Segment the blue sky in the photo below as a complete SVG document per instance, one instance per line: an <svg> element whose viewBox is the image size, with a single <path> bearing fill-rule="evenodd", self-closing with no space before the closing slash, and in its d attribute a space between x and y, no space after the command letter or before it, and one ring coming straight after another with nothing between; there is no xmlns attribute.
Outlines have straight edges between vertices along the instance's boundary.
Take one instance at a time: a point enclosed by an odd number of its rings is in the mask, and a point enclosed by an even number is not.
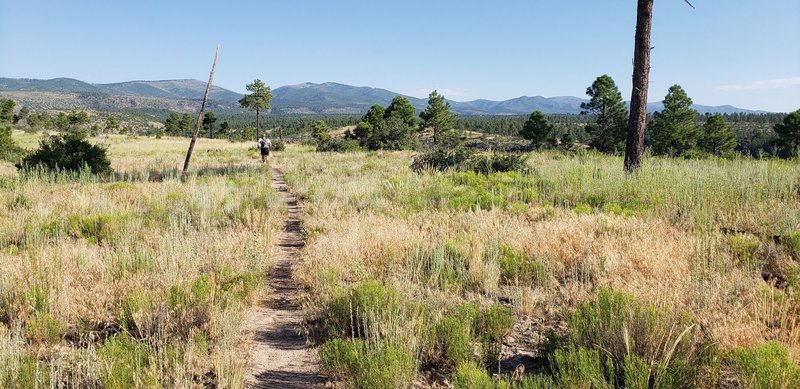
<svg viewBox="0 0 800 389"><path fill-rule="evenodd" d="M214 84L243 93L245 84L258 77L274 88L297 83L331 81L360 86L372 86L421 97L435 88L453 100L491 99L500 100L521 96L584 96L585 90L597 76L606 73L615 79L625 99L629 98L636 0L460 1L226 1L75 1L0 0L0 76L34 78L70 77L98 84L140 79L207 78L215 44L222 46ZM661 100L671 84L681 84L696 103L790 112L800 108L800 0L693 0L694 10L680 0L655 1L650 101Z"/></svg>

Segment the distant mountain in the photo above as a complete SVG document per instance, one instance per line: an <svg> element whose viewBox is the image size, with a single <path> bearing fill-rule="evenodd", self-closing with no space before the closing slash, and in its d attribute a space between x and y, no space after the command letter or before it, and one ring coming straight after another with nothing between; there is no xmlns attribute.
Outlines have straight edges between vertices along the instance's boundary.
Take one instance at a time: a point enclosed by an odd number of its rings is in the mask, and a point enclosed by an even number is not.
<svg viewBox="0 0 800 389"><path fill-rule="evenodd" d="M274 111L285 113L303 113L308 114L319 113L332 114L336 113L347 114L363 114L374 104L388 105L392 99L400 94L383 89L367 87L358 87L328 82L323 84L306 83L280 87L272 91L273 96L272 105ZM406 96L418 110L422 110L427 104L427 100Z"/></svg>
<svg viewBox="0 0 800 389"><path fill-rule="evenodd" d="M206 86L205 82L191 79L150 81L134 81L106 84L92 84L69 78L59 78L47 80L0 78L0 97L12 98L35 109L87 109L100 110L133 109L168 110L189 112L197 110ZM393 98L401 94L383 89L368 87L359 87L330 82L318 84L308 83L280 87L273 90L272 112L279 114L363 114L374 104L388 105ZM589 100L568 96L555 97L523 96L505 101L479 100L464 102L450 101L452 111L462 115L527 115L536 109L546 113L577 114L581 111L580 104ZM227 113L244 112L237 103L242 94L214 86L210 93L209 107L214 110ZM694 105L693 108L702 113L764 112L743 109L727 105L723 106ZM424 110L428 100L404 95L418 111ZM648 103L648 112L663 110L662 102Z"/></svg>
<svg viewBox="0 0 800 389"><path fill-rule="evenodd" d="M138 81L132 81L120 83L97 85L107 93L112 94L115 92L124 94L164 98L189 99L202 99L206 88L206 82L192 79L184 79L182 80ZM242 96L241 94L219 87L212 85L209 95L209 99L222 102L237 102Z"/></svg>
<svg viewBox="0 0 800 389"><path fill-rule="evenodd" d="M140 81L106 84L92 84L69 78L59 78L47 80L0 78L0 97L11 98L34 109L62 110L66 109L115 110L127 109L168 110L187 112L196 111L199 107L198 101L202 99L206 86L206 82L190 79L178 80ZM223 88L211 86L209 108L221 111L239 111L238 100L242 95Z"/></svg>

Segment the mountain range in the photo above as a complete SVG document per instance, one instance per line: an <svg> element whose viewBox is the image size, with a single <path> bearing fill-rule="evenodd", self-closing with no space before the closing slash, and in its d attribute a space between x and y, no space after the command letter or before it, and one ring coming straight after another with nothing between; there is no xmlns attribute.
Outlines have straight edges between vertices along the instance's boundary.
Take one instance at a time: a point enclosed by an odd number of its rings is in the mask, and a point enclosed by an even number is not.
<svg viewBox="0 0 800 389"><path fill-rule="evenodd" d="M189 112L198 110L206 86L205 82L193 79L146 81L133 81L105 84L93 84L70 78L57 78L48 80L0 78L0 97L11 98L34 109L70 109L121 110L128 109L169 110ZM363 114L374 104L388 105L393 98L401 94L380 88L358 87L330 82L317 84L307 83L280 87L273 90L272 112L280 114ZM589 100L570 96L553 97L523 96L503 101L477 100L464 102L450 101L452 111L462 115L527 115L536 109L549 114L577 114L581 112L580 104ZM226 113L245 112L238 106L238 100L244 95L214 85L209 94L209 109ZM695 104L693 108L700 112L725 113L763 113L731 106L708 106ZM405 96L417 110L423 110L427 104L427 99ZM653 112L663 109L662 102L648 103L648 111Z"/></svg>

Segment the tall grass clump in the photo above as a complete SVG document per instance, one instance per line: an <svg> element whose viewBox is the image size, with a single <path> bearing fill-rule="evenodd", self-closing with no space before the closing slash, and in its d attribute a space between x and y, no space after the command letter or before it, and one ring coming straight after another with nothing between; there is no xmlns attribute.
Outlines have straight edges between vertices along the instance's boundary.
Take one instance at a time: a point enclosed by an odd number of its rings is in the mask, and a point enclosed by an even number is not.
<svg viewBox="0 0 800 389"><path fill-rule="evenodd" d="M416 375L416 361L412 353L403 345L387 340L373 340L353 339L349 340L335 339L322 345L319 349L320 362L327 374L333 378L345 380L354 388L390 388L409 387Z"/></svg>
<svg viewBox="0 0 800 389"><path fill-rule="evenodd" d="M695 322L687 315L674 312L668 309L640 303L632 295L603 288L595 299L580 306L570 317L569 324L568 349L555 351L553 362L557 367L559 380L565 384L577 381L597 386L604 382L606 387L635 387L648 388L652 381L654 387L665 388L676 388L696 386L700 369L704 362L702 352L695 339Z"/></svg>

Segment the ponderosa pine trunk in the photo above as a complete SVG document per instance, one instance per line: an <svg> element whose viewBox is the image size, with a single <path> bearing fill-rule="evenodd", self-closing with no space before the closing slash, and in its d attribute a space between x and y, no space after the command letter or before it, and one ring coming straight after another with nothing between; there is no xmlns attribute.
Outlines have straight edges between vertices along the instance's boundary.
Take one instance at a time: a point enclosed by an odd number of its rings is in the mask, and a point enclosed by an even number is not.
<svg viewBox="0 0 800 389"><path fill-rule="evenodd" d="M638 0L635 39L633 81L630 112L625 152L624 169L628 172L633 172L641 166L644 147L644 138L647 121L647 97L649 85L650 55L651 46L650 42L653 11L653 0Z"/></svg>

